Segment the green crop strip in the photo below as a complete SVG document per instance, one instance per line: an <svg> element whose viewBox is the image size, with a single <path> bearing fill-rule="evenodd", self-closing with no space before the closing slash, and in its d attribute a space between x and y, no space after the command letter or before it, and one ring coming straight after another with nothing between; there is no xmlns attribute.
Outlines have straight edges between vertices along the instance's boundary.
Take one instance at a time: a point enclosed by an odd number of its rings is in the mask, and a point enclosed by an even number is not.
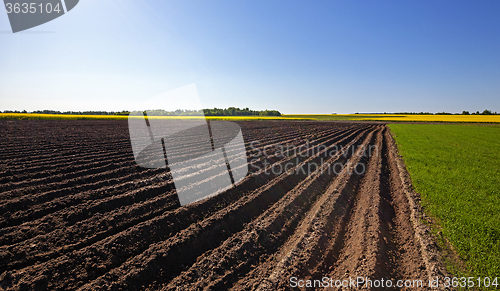
<svg viewBox="0 0 500 291"><path fill-rule="evenodd" d="M466 265L465 270L454 269L455 275L466 275L478 277L500 277L500 127L469 125L420 124L390 124L389 126L397 142L400 152L404 159L416 190L422 195L422 202L425 212L435 219L442 229L442 233L450 242Z"/></svg>

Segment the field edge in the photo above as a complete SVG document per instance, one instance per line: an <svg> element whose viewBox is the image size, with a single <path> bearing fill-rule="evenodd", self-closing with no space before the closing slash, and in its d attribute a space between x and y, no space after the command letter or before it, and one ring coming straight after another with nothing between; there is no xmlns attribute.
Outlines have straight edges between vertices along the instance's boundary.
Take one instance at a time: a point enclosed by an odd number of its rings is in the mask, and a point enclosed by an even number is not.
<svg viewBox="0 0 500 291"><path fill-rule="evenodd" d="M410 204L410 218L415 232L415 236L420 245L422 256L424 259L430 277L434 277L438 276L441 278L446 277L450 275L446 262L441 245L439 237L436 236L433 226L437 224L428 219L430 218L425 212L421 204L421 197L419 193L414 190L413 183L410 174L407 169L403 156L399 152L398 146L391 129L387 127L389 130L388 136L393 149L390 153L394 158L397 164L399 175L403 186L404 192Z"/></svg>

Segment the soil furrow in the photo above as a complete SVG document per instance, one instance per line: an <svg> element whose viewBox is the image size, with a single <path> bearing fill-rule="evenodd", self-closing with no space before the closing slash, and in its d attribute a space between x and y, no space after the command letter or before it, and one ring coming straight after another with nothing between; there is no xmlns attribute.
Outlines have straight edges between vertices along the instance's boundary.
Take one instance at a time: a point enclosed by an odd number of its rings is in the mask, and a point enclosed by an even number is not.
<svg viewBox="0 0 500 291"><path fill-rule="evenodd" d="M38 205L28 210L28 214L26 214L21 211L16 212L9 216L8 225L12 225L18 223L28 220L32 221L43 216L61 209L76 205L81 202L90 199L94 201L97 199L107 199L106 196L116 195L119 191L123 191L130 188L130 182L128 187L123 189L122 185L115 185L121 182L137 178L142 174L136 173L130 175L123 177L115 183L111 180L104 181L99 184L82 185L81 188L76 188L73 190L78 190L78 194L71 196L67 195L62 199L53 200L42 205ZM15 205L21 205L26 206L26 200L31 201L36 200L36 197L26 197L24 201L17 201ZM90 192L92 189L100 189L106 190L99 192L106 194L103 198L94 193ZM4 207L7 213L15 212L15 207L8 205ZM53 196L58 197L58 193L65 191L64 188L58 190L53 193L49 192ZM275 155L272 155L267 157L270 162L274 162ZM163 171L161 169L153 171L151 170L147 172L153 174ZM81 191L85 191L88 186L90 191L86 191L90 195L84 195ZM0 226L4 223L0 217ZM110 186L101 187L104 183ZM331 135L328 135L323 138L327 138ZM48 192L43 195L47 196ZM110 191L106 189L110 187ZM259 164L258 167L262 167Z"/></svg>
<svg viewBox="0 0 500 291"><path fill-rule="evenodd" d="M132 261L121 266L112 272L108 273L99 280L93 282L92 286L100 286L109 280L108 276L123 281L127 284L131 283L130 275L134 277L133 284L137 284L144 279L138 278L138 269L131 274L127 272L134 265L134 271L137 267L136 264L143 266L141 273L147 274L149 270L154 269L156 265L167 261L169 262L162 274L158 274L154 275L163 279L163 277L178 271L170 269L175 266L174 262L180 259L184 260L192 260L196 259L196 254L202 253L210 248L210 246L215 247L221 242L228 238L230 234L241 230L243 225L258 216L264 210L278 201L299 182L307 176L303 174L291 175L285 173L280 175L278 179L272 183L265 184L265 188L243 197L243 201L230 205L201 222L195 223L186 229L158 245L153 245ZM163 248L161 257L155 256L152 258L147 257L160 248ZM314 159L314 156L307 159L294 168L298 168L306 162ZM356 137L348 136L355 139L359 138L359 133L354 136ZM154 260L155 263L146 263L149 259ZM291 180L287 183L281 180ZM192 246L188 250L184 248ZM185 255L178 255L183 252ZM135 288L130 285L129 288Z"/></svg>
<svg viewBox="0 0 500 291"><path fill-rule="evenodd" d="M256 264L264 258L273 254L293 232L300 220L308 210L310 206L336 176L328 172L328 165L340 162L345 162L346 158L340 154L324 161L321 168L299 184L282 198L280 202L275 204L260 216L247 225L244 230L235 234L216 249L200 256L190 269L171 281L164 289L169 290L181 285L189 289L200 289L204 288L217 289L227 289L240 277L250 271L252 264ZM226 270L222 274L219 270ZM205 280L198 280L201 276Z"/></svg>
<svg viewBox="0 0 500 291"><path fill-rule="evenodd" d="M149 231L153 230L148 227L151 225L161 225L161 221L171 221L176 219L170 216L163 216L159 218L149 221L144 225L139 228L135 227L125 233L120 235L111 241L112 244L118 245L122 245L132 237L155 237L158 239L158 235L167 235L171 233L170 231L174 231L175 234L175 229L182 229L183 225L187 225L184 223L179 223L172 226L174 227L167 227L167 229L160 229L154 228L154 235ZM105 255L112 258L109 259L110 262L116 261L112 257L124 257L130 256L122 251L134 250L126 248L122 250L121 248L117 248L117 255L109 254L109 250L109 248L100 248L101 256L107 253L109 255ZM67 267L63 266L69 262L63 260L62 264L48 261L49 265L54 264L61 266L56 269L62 274L66 272ZM90 247L76 253L77 256L71 255L71 258L77 259L80 255L77 254L80 253L84 254L88 252L88 250L93 250L94 248ZM99 270L90 270L90 272L84 269L84 273L91 273L99 272ZM142 245L146 246L151 242L145 241L141 241ZM111 240L107 240L99 243L101 245L106 244ZM77 265L89 265L89 263L82 262ZM119 260L108 266L112 267ZM215 199L222 197L224 197L219 194ZM86 254L85 258L92 255ZM43 270L47 267L42 267Z"/></svg>
<svg viewBox="0 0 500 291"><path fill-rule="evenodd" d="M376 279L416 279L445 274L433 240L419 219L418 195L411 190L411 184L387 127L382 124L303 121L237 121L241 129L248 164L237 166L242 170L248 166L248 173L236 186L216 195L181 207L169 169L144 169L135 164L126 120L120 121L2 121L0 125L0 272L0 289L13 290L290 290L291 277L318 282L324 277L340 280L360 276ZM178 181L199 177L190 187L210 187L218 175L225 175L227 168L221 169L219 174L206 175L213 163L241 159L238 146L225 146L223 159L197 142L198 129L194 129L168 142L171 160L169 166L186 164ZM222 131L221 140L230 140L236 130ZM204 161L202 165L192 166L183 159ZM351 167L339 172L335 165ZM322 155L335 149L335 155ZM144 159L153 159L144 151Z"/></svg>
<svg viewBox="0 0 500 291"><path fill-rule="evenodd" d="M260 283L256 286L256 290L269 290L286 289L289 277L295 275L300 278L304 278L304 268L311 257L313 250L322 236L331 234L326 234L323 228L330 219L335 219L335 217L345 215L345 211L348 207L350 197L356 190L356 185L355 181L359 178L356 174L345 171L330 185L320 199L315 204L295 231L294 235L290 238L276 256L276 263L270 265L270 269L265 270L264 277L260 274ZM362 159L361 148L353 156L351 162L354 166ZM368 145L374 134L373 130L362 144Z"/></svg>

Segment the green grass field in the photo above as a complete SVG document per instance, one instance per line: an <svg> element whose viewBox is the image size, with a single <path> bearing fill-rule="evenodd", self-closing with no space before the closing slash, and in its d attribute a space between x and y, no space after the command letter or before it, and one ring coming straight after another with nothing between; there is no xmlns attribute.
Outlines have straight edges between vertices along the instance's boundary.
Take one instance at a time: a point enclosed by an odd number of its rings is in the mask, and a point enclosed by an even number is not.
<svg viewBox="0 0 500 291"><path fill-rule="evenodd" d="M390 124L389 126L396 139L400 152L404 158L415 188L422 196L422 202L426 213L433 217L441 228L443 235L447 238L466 265L465 271L456 264L447 264L451 271L458 275L500 277L500 126L425 124Z"/></svg>

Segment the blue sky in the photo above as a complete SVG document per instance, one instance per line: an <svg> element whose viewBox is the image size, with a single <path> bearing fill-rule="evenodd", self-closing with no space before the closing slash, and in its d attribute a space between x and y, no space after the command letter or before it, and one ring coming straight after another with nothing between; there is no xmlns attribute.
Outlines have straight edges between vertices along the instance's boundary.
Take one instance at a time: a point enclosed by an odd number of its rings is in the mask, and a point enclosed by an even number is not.
<svg viewBox="0 0 500 291"><path fill-rule="evenodd" d="M130 0L82 0L71 12L50 22L23 32L12 34L6 13L0 13L0 110L133 110L141 102L164 92L192 83L196 84L203 107L249 107L253 109L277 109L284 113L330 113L424 111L437 112L441 111L456 112L489 109L500 113L500 1L494 1L284 1Z"/></svg>

